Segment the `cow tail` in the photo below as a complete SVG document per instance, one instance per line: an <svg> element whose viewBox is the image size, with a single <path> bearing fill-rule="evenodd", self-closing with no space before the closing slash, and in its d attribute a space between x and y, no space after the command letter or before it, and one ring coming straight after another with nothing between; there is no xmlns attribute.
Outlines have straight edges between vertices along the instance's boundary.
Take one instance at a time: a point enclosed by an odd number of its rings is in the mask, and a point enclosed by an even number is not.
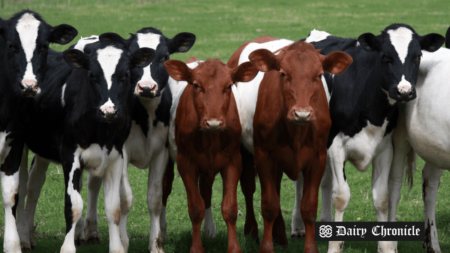
<svg viewBox="0 0 450 253"><path fill-rule="evenodd" d="M407 155L406 161L407 163L405 174L406 174L406 179L409 186L409 190L411 190L413 186L413 177L416 170L416 154L413 148L411 147Z"/></svg>

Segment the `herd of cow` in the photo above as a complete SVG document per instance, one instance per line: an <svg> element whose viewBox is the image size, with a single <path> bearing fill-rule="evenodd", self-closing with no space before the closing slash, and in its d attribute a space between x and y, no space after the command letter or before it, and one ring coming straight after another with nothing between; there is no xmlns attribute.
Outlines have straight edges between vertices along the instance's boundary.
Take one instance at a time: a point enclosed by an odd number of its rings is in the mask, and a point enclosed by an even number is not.
<svg viewBox="0 0 450 253"><path fill-rule="evenodd" d="M411 188L416 153L427 162L423 170L423 189L426 235L424 246L428 252L440 252L435 219L436 195L443 169L450 170L450 139L448 135L450 116L446 107L450 91L450 50L442 47L446 39L438 34L419 35L407 24L392 24L376 36L365 32L357 40L337 37L313 29L306 39L295 41L264 36L244 44L234 52L226 65L217 59L199 60L192 56L186 63L168 58L173 53L186 52L195 44L196 36L190 33L180 33L170 40L155 28L143 28L126 40L113 32L82 39L62 53L48 48L50 43L68 44L78 35L77 30L69 25L50 26L35 12L27 10L18 13L8 20L0 19L0 160L2 196L5 214L4 252L14 253L35 248L34 233L34 214L50 161L62 164L65 182L65 206L66 236L60 252L76 252L76 245L99 242L97 204L100 188L103 183L106 216L109 228L109 252L128 252L127 217L134 199L126 170L130 163L141 169L149 168L147 201L151 219L149 252L163 252L166 233L166 205L174 176L174 161L186 188L189 214L193 229L192 252L204 252L201 242L201 223L205 219L203 233L211 238L217 235L211 212L212 185L216 174L220 173L223 179L222 214L228 228L228 252L241 252L237 239L237 185L240 180L246 203L245 234L259 241L253 203L255 176L259 177L262 192L261 207L265 230L258 252L274 252L273 242L283 246L288 244L279 198L282 173L295 181L296 193L291 236L294 240L305 236L305 252L318 252L314 237L319 187L323 189L321 221L333 221L332 204L335 210L334 221L341 221L350 199L350 192L345 173L345 164L348 160L361 172L373 164L372 187L373 201L378 221L395 221L405 167ZM82 218L83 200L80 194L84 169L88 171L88 205L86 217ZM397 242L378 242L378 252L397 252ZM329 253L343 252L343 242L329 242ZM28 149L36 153L28 173ZM445 45L450 48L450 28Z"/></svg>

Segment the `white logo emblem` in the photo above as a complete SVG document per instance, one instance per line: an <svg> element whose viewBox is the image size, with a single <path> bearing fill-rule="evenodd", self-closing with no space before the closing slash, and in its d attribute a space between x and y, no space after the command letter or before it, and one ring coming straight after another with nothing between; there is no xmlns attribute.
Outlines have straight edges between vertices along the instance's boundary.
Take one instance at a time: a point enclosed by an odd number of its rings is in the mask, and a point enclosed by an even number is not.
<svg viewBox="0 0 450 253"><path fill-rule="evenodd" d="M319 228L319 236L322 238L328 238L332 237L332 227L329 225L321 225Z"/></svg>

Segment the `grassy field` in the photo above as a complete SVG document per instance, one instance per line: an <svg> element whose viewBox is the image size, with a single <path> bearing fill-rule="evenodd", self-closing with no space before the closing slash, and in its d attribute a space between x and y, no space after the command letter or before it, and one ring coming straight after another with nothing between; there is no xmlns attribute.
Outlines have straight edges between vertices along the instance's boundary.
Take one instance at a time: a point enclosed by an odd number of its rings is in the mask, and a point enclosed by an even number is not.
<svg viewBox="0 0 450 253"><path fill-rule="evenodd" d="M243 43L262 35L268 35L295 40L303 38L314 28L344 37L356 37L365 32L377 33L392 23L408 23L421 35L432 32L444 34L449 25L450 6L447 1L420 1L416 0L380 1L357 0L337 1L329 0L309 1L264 1L242 0L212 1L202 0L190 1L98 0L35 0L5 0L4 9L0 9L0 16L7 19L14 13L27 8L38 11L49 24L56 25L63 23L74 25L82 37L107 32L115 32L125 37L143 27L153 26L162 30L166 36L171 37L180 32L191 32L197 35L197 42L189 53L175 55L171 58L184 60L193 55L200 59L217 58L227 61L231 54ZM37 247L35 252L58 252L63 242L65 228L64 215L64 181L56 166L52 165L47 174L47 181L42 192L36 215L37 229ZM188 252L191 245L191 224L188 216L186 195L181 178L176 176L173 192L169 199L167 212L168 222L168 237L165 243L166 252ZM129 220L130 252L147 252L150 221L146 202L147 170L139 170L132 167L128 170L135 197ZM348 163L346 171L351 190L352 197L343 221L377 221L372 202L370 181L371 169L364 173L358 172ZM398 211L397 221L423 221L424 217L421 193L421 169L415 175L415 186L410 192L404 187ZM436 213L441 250L450 250L450 212L447 208L450 204L448 196L450 175L444 172L439 191ZM222 195L222 182L218 176L214 185L213 204L213 214L219 234L215 239L202 238L205 252L227 252L226 226L221 216L220 206ZM99 211L99 226L102 244L80 248L77 252L108 252L108 229L101 196ZM294 202L294 184L284 177L280 205L289 214L284 214L288 235ZM345 242L345 252L357 253L376 252L377 242ZM258 245L243 236L244 216L239 216L237 225L240 244L243 252L257 252ZM421 242L400 242L398 248L402 253L425 252ZM304 241L290 242L288 251L277 247L275 252L302 252ZM246 213L244 198L239 189L238 194L239 211ZM260 206L259 182L255 198L255 207ZM0 228L4 230L4 213L0 209ZM326 252L328 243L318 243L320 252ZM260 232L262 237L262 217L259 215ZM69 46L52 46L58 50L63 50ZM82 194L86 202L87 192L84 188ZM422 168L424 162L420 161L417 167Z"/></svg>

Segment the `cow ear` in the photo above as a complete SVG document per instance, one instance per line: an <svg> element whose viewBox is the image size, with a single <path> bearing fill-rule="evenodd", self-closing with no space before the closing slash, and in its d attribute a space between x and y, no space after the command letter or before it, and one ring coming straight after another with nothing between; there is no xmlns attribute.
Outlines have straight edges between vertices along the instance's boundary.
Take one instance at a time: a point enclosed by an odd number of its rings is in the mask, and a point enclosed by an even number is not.
<svg viewBox="0 0 450 253"><path fill-rule="evenodd" d="M63 52L63 57L65 61L66 61L68 65L75 69L86 68L84 69L89 69L89 60L87 56L81 51L76 49L69 49Z"/></svg>
<svg viewBox="0 0 450 253"><path fill-rule="evenodd" d="M324 57L323 62L323 70L330 73L335 74L335 75L340 74L346 70L350 65L353 61L352 57L346 53L338 51L333 52L328 55L321 57Z"/></svg>
<svg viewBox="0 0 450 253"><path fill-rule="evenodd" d="M168 73L174 80L179 81L187 81L188 83L192 83L192 77L190 68L183 62L178 60L169 60L164 63L165 68Z"/></svg>
<svg viewBox="0 0 450 253"><path fill-rule="evenodd" d="M252 62L245 62L240 65L233 70L233 83L242 82L248 82L254 79L258 73L259 71L254 65Z"/></svg>
<svg viewBox="0 0 450 253"><path fill-rule="evenodd" d="M60 25L52 28L49 41L51 43L56 43L62 45L68 44L69 43L77 36L78 32L75 28L69 25L65 24Z"/></svg>
<svg viewBox="0 0 450 253"><path fill-rule="evenodd" d="M265 72L272 70L277 70L277 72L280 68L278 62L278 60L274 54L270 51L266 49L260 49L252 52L249 56L250 61L251 61L256 68L260 71Z"/></svg>
<svg viewBox="0 0 450 253"><path fill-rule="evenodd" d="M358 40L361 46L365 51L369 52L373 51L377 51L377 52L381 51L381 43L375 35L371 33L366 33L359 36Z"/></svg>
<svg viewBox="0 0 450 253"><path fill-rule="evenodd" d="M194 44L196 39L195 35L191 33L184 32L178 34L173 38L170 40L169 47L169 54L172 54L178 52L184 52L182 53L189 51Z"/></svg>
<svg viewBox="0 0 450 253"><path fill-rule="evenodd" d="M148 48L140 48L132 54L130 63L130 67L133 68L143 68L147 66L151 63L155 56L155 50Z"/></svg>
<svg viewBox="0 0 450 253"><path fill-rule="evenodd" d="M125 46L127 46L127 41L119 35L115 33L104 33L99 36L99 40L102 41L113 42L117 42L123 44Z"/></svg>
<svg viewBox="0 0 450 253"><path fill-rule="evenodd" d="M450 27L449 27L446 33L446 48L449 48L450 50Z"/></svg>
<svg viewBox="0 0 450 253"><path fill-rule="evenodd" d="M445 42L445 38L442 35L434 33L431 33L424 36L419 36L419 40L421 47L421 49L430 52L434 52L438 50L444 43Z"/></svg>

